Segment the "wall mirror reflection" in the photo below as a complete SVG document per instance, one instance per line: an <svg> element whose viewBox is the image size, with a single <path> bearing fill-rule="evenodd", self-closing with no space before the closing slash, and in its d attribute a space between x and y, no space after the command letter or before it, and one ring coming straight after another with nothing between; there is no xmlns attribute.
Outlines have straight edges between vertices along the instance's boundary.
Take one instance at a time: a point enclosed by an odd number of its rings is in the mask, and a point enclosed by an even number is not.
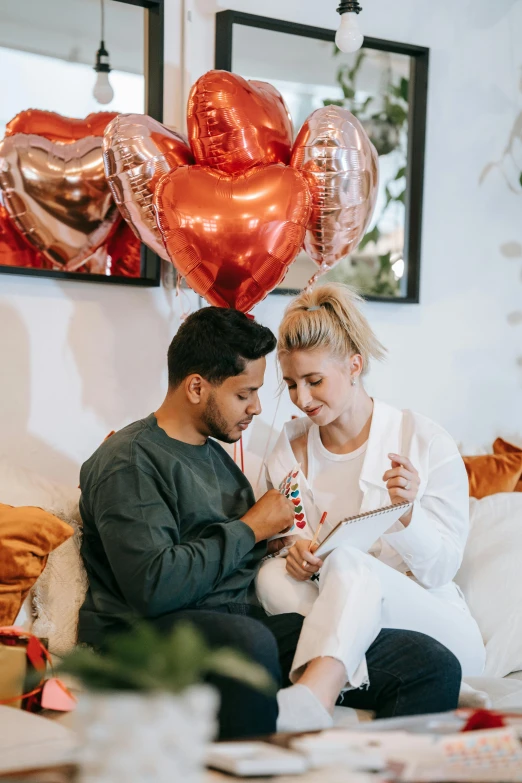
<svg viewBox="0 0 522 783"><path fill-rule="evenodd" d="M0 272L145 285L158 285L160 264L156 255L140 244L121 219L104 180L101 140L105 127L116 113L146 113L162 120L163 63L163 0L25 0L0 5L0 71L3 75L0 105L0 170ZM10 210L6 202L11 198L32 210L31 227L15 219L16 205ZM65 173L59 184L53 174L53 160Z"/></svg>
<svg viewBox="0 0 522 783"><path fill-rule="evenodd" d="M312 27L226 10L217 15L216 42L216 67L235 72L246 78L269 81L281 92L290 110L296 133L312 111L328 104L339 105L349 110L360 120L379 154L380 181L376 207L370 224L357 250L343 260L319 281L341 281L354 285L367 299L406 302L419 302L422 205L428 67L429 49L369 38L358 53L343 54L334 45L335 31ZM303 251L292 266L285 280L274 293L294 293L301 290L316 271L315 263Z"/></svg>

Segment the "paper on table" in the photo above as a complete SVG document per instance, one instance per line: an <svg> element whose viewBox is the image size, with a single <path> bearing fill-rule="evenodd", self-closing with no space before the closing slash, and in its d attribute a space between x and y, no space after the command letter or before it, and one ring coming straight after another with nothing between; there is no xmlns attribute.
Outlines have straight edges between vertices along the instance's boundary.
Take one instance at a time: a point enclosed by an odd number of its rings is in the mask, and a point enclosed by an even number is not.
<svg viewBox="0 0 522 783"><path fill-rule="evenodd" d="M53 720L21 710L14 710L10 707L0 705L0 773L4 773L45 767L68 763L75 761L78 744L78 739L75 733L71 730Z"/></svg>
<svg viewBox="0 0 522 783"><path fill-rule="evenodd" d="M397 761L398 766L393 765L398 774L398 779L407 783L425 783L449 781L456 783L478 782L483 783L509 783L522 781L522 749L517 730L514 726L494 730L468 732L440 737L428 752L403 754L391 759L392 763Z"/></svg>

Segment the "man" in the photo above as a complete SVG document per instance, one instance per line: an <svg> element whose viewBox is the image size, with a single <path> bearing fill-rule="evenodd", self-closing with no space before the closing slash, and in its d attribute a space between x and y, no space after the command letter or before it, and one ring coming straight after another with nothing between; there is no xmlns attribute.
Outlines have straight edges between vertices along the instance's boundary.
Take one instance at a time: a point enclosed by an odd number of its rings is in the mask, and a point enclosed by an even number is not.
<svg viewBox="0 0 522 783"><path fill-rule="evenodd" d="M271 331L236 311L210 307L191 314L174 337L168 352L169 387L165 400L156 413L121 430L104 443L81 469L81 512L84 523L82 554L89 578L89 590L80 614L79 641L102 647L107 634L126 628L132 617L145 618L166 632L179 620L191 620L213 645L233 644L268 669L280 685L286 685L303 618L295 613L268 617L255 601L254 580L260 562L267 551L266 539L287 529L293 522L293 505L273 489L256 502L249 482L217 441L235 443L261 409L257 392L263 382L267 356L277 344ZM457 705L461 669L455 657L437 642L421 634L384 629L367 653L370 688L346 692L342 704L375 710L377 717L449 710ZM311 662L299 683L280 689L277 701L225 678L214 678L221 692L220 738L266 734L275 731L279 705L278 729L305 730L331 725L328 698L334 704L340 688L321 677L321 658Z"/></svg>

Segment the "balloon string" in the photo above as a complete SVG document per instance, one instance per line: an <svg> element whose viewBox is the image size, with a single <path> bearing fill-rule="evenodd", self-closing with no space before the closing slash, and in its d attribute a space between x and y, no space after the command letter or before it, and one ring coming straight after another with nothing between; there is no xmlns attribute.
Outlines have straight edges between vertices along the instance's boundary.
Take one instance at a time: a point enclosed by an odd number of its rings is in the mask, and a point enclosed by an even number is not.
<svg viewBox="0 0 522 783"><path fill-rule="evenodd" d="M183 278L177 271L176 276L176 285L175 292L176 298L179 298L181 302L182 310L180 317L181 322L184 322L188 316L191 312L190 300L189 300L182 287Z"/></svg>
<svg viewBox="0 0 522 783"><path fill-rule="evenodd" d="M271 440L274 429L277 416L283 392L284 391L280 390L275 411L270 430L268 435L262 460L255 487L255 494L257 498L257 492L258 492L262 474L265 463L270 445Z"/></svg>
<svg viewBox="0 0 522 783"><path fill-rule="evenodd" d="M310 279L306 285L304 289L307 293L311 291L313 287L319 278L320 274L316 273Z"/></svg>
<svg viewBox="0 0 522 783"><path fill-rule="evenodd" d="M31 691L12 697L0 700L0 705L8 705L15 702L20 700L24 700L41 692L43 687L43 681L40 685Z"/></svg>
<svg viewBox="0 0 522 783"><path fill-rule="evenodd" d="M239 456L240 466L243 473L245 472L244 451L243 438L242 440L242 436L239 441ZM236 465L238 465L238 458L237 454L238 442L234 442L233 458Z"/></svg>

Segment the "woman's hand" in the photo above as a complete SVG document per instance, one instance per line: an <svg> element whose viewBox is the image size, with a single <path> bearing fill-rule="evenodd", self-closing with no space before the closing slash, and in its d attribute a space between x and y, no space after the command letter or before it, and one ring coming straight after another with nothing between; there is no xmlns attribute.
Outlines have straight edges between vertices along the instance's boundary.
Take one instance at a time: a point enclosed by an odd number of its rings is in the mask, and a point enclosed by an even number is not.
<svg viewBox="0 0 522 783"><path fill-rule="evenodd" d="M288 574L298 581L306 581L323 566L323 562L311 552L309 550L311 540L298 539L289 551L286 560L286 567ZM315 551L318 547L317 543L312 550Z"/></svg>
<svg viewBox="0 0 522 783"><path fill-rule="evenodd" d="M272 555L277 553L286 547L290 546L293 542L295 538L294 536L287 536L268 541L267 554Z"/></svg>
<svg viewBox="0 0 522 783"><path fill-rule="evenodd" d="M398 504L407 501L413 503L417 496L420 485L420 477L417 471L408 458L395 454L388 454L392 464L392 469L385 472L383 479L386 483L391 502L393 504ZM412 515L412 509L399 519L406 528L411 521Z"/></svg>

